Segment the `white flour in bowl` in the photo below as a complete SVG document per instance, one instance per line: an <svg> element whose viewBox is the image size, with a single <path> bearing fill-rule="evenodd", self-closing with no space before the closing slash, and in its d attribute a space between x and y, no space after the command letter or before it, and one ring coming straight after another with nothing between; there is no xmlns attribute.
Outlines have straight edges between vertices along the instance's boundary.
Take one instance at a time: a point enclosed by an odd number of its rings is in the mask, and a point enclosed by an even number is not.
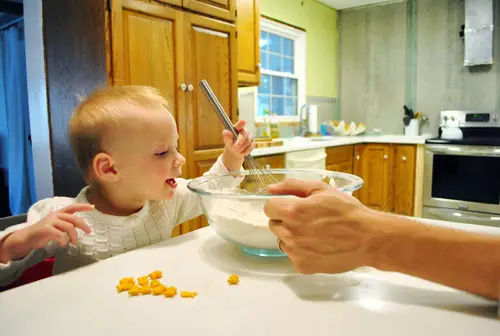
<svg viewBox="0 0 500 336"><path fill-rule="evenodd" d="M269 219L263 211L266 200L242 200L218 198L220 199L213 199L211 208L207 210L209 223L222 237L245 246L249 247L269 249L278 249L276 238L270 230L268 225Z"/></svg>

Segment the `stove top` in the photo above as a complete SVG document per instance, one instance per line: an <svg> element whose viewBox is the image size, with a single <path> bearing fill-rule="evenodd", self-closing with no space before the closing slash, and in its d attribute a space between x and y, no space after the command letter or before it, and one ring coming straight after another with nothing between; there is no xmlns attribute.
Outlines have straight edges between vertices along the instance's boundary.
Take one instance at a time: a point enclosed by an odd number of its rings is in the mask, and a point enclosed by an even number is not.
<svg viewBox="0 0 500 336"><path fill-rule="evenodd" d="M464 138L460 140L452 140L442 139L439 137L431 138L426 140L426 143L431 144L447 144L456 145L479 146L500 146L500 137L464 137Z"/></svg>

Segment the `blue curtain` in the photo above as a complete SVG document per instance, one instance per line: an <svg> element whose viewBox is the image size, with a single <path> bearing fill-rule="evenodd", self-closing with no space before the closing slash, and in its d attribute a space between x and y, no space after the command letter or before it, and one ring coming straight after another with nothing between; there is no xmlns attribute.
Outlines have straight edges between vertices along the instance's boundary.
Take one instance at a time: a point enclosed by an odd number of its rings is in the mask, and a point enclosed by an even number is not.
<svg viewBox="0 0 500 336"><path fill-rule="evenodd" d="M24 40L24 28L23 21L17 23L0 31L0 107L6 116L7 175L9 194L9 202L12 215L25 213L36 200L34 184L34 172L31 145L29 139L30 131L26 73L26 64Z"/></svg>

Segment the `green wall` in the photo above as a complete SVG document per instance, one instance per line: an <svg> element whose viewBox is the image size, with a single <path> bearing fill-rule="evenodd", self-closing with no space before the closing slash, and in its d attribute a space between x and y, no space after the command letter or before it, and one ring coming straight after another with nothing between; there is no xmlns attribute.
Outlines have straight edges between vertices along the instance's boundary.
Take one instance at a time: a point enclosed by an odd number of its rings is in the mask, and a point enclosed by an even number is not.
<svg viewBox="0 0 500 336"><path fill-rule="evenodd" d="M306 55L307 71L307 96L337 97L338 90L338 43L337 20L337 11L315 0L261 0L260 3L262 15L305 29L307 33L307 51Z"/></svg>

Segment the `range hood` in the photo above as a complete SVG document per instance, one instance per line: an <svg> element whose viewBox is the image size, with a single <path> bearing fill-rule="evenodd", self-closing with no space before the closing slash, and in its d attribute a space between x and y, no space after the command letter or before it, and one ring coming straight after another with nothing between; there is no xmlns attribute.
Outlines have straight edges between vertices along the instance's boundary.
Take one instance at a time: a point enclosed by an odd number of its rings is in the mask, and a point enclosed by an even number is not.
<svg viewBox="0 0 500 336"><path fill-rule="evenodd" d="M493 37L494 29L493 6L493 0L465 0L465 51L464 66L489 65L493 64Z"/></svg>

